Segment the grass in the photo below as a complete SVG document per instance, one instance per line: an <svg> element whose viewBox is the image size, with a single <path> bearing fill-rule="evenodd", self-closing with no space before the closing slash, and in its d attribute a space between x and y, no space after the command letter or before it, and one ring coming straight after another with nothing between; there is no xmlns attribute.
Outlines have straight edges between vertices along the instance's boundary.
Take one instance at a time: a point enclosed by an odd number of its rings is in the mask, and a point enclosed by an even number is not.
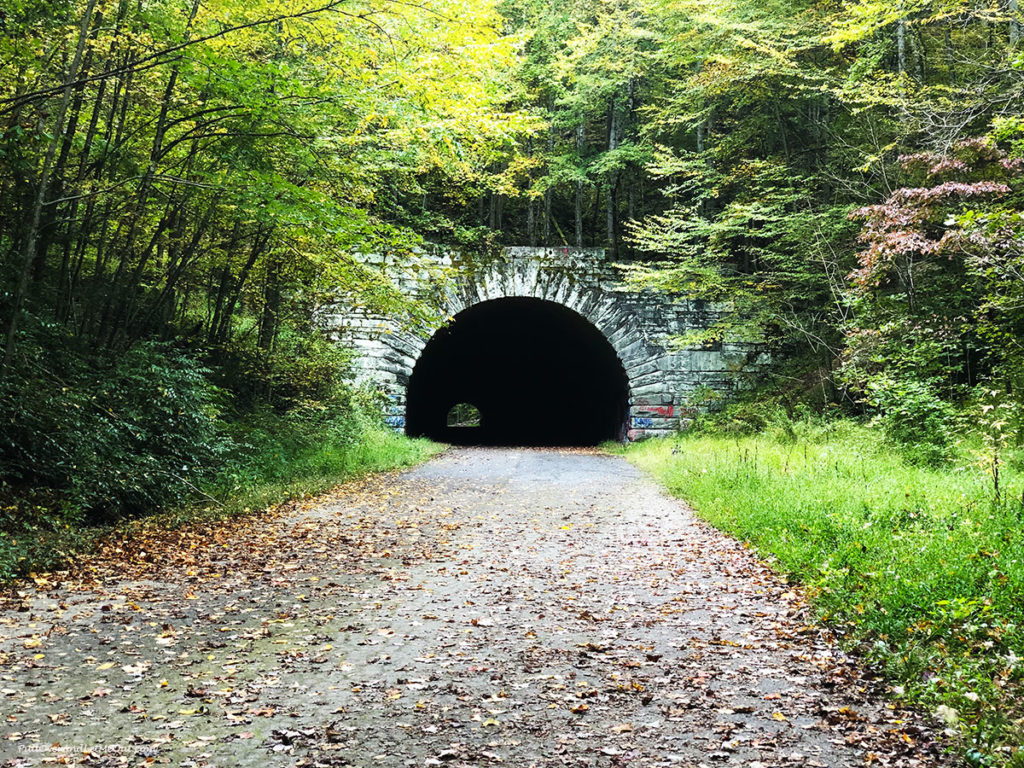
<svg viewBox="0 0 1024 768"><path fill-rule="evenodd" d="M269 506L284 500L323 492L350 478L368 473L415 465L443 450L444 446L425 439L411 439L383 427L357 422L337 430L319 429L303 435L300 425L275 423L269 430L263 421L259 426L243 425L243 435L238 441L249 446L248 455L227 463L210 488L212 497L225 499L223 508L232 511Z"/></svg>
<svg viewBox="0 0 1024 768"><path fill-rule="evenodd" d="M798 424L757 435L734 437L696 434L637 444L619 449L718 528L752 544L783 573L804 585L820 616L886 676L895 695L945 717L947 735L957 737L968 763L979 765L1024 764L1024 484L1020 463L1003 457L999 498L995 496L990 464L969 448L961 447L959 459L940 466L918 464L887 442L878 430L846 421Z"/></svg>
<svg viewBox="0 0 1024 768"><path fill-rule="evenodd" d="M326 492L342 482L367 473L414 465L441 451L444 446L422 439L411 439L374 424L356 421L334 428L321 425L304 433L302 425L264 416L256 420L235 425L237 447L205 484L193 503L153 511L144 517L146 523L171 528L191 523L258 511L294 499ZM0 500L0 583L29 574L60 569L70 559L91 549L99 539L119 526L133 526L137 521L119 521L103 524L83 524L81 516L59 507L59 499L37 497Z"/></svg>

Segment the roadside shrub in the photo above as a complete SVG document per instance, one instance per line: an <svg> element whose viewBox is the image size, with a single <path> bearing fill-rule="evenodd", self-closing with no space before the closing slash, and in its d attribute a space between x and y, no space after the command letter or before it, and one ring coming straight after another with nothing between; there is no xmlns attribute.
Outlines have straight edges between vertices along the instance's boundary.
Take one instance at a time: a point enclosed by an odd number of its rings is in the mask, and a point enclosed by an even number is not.
<svg viewBox="0 0 1024 768"><path fill-rule="evenodd" d="M249 342L244 334L219 348L214 356L219 383L234 395L237 408L240 412L254 411L268 405L280 414L312 402L328 402L340 397L344 400L344 375L350 366L351 353L315 330L302 332L286 327L281 330L272 350L261 349Z"/></svg>
<svg viewBox="0 0 1024 768"><path fill-rule="evenodd" d="M925 382L914 380L900 381L878 377L868 384L868 402L877 408L880 414L880 422L888 438L904 447L911 457L930 463L937 463L948 457L955 434L956 409L953 405L937 396L932 388Z"/></svg>
<svg viewBox="0 0 1024 768"><path fill-rule="evenodd" d="M700 412L689 430L700 434L721 434L744 435L754 434L762 431L784 414L776 403L766 402L750 399L727 404L721 410L709 412Z"/></svg>
<svg viewBox="0 0 1024 768"><path fill-rule="evenodd" d="M89 521L136 515L148 509L182 501L190 496L227 445L218 433L216 420L218 392L209 382L207 370L169 344L143 343L121 355L100 357L76 349L54 328L43 328L22 341L19 354L0 385L0 419L5 427L0 434L0 482L27 491L45 488L67 516L73 509L84 513Z"/></svg>

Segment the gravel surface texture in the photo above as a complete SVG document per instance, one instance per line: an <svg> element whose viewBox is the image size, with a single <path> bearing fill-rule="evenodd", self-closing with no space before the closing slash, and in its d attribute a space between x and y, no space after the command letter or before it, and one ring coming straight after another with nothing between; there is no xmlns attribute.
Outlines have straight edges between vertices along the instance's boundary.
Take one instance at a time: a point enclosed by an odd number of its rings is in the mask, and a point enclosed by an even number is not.
<svg viewBox="0 0 1024 768"><path fill-rule="evenodd" d="M587 450L466 448L449 451L416 470L370 477L322 497L263 514L173 531L146 527L107 542L101 552L67 573L40 575L7 596L0 612L0 765L351 766L862 766L931 766L943 764L940 747L923 719L886 701L866 671L842 653L828 632L812 623L802 596L741 544L707 526L622 459Z"/></svg>

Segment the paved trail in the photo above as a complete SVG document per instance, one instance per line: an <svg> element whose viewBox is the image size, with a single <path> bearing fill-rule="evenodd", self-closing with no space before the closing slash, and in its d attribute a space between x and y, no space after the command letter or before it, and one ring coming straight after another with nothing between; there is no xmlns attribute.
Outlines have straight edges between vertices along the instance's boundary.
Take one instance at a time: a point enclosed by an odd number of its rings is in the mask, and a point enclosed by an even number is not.
<svg viewBox="0 0 1024 768"><path fill-rule="evenodd" d="M0 615L0 765L23 766L62 761L92 765L341 766L782 766L939 765L935 744L916 718L873 697L860 672L807 619L801 599L741 546L701 523L621 459L586 452L460 448L410 472L355 483L324 502L202 529L111 543L110 552L58 581L49 576L9 601Z"/></svg>

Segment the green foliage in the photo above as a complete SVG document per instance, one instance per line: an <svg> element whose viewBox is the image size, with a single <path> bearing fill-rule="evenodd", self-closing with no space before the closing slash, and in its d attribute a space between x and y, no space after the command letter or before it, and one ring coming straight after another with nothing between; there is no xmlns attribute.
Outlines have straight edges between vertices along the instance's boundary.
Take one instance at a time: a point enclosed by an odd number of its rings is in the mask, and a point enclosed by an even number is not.
<svg viewBox="0 0 1024 768"><path fill-rule="evenodd" d="M59 568L78 551L88 548L109 524L157 514L166 525L204 516L246 512L328 489L354 474L416 463L440 448L426 441L406 439L381 425L382 404L376 394L352 388L339 378L339 371L323 372L341 356L332 346L322 358L308 350L288 373L294 386L321 399L278 400L279 410L265 404L229 418L220 408L231 399L208 382L209 373L186 355L166 345L145 344L105 363L68 348L58 357L52 351L67 340L56 328L57 338L47 337L47 355L23 341L21 352L62 364L58 379L53 370L7 379L0 406L4 423L0 485L0 582L31 571Z"/></svg>
<svg viewBox="0 0 1024 768"><path fill-rule="evenodd" d="M899 381L878 377L869 384L868 402L879 410L881 423L888 437L900 444L911 454L919 457L926 462L937 463L945 459L955 435L957 411L952 404L938 396L928 384L914 379Z"/></svg>
<svg viewBox="0 0 1024 768"><path fill-rule="evenodd" d="M507 163L506 177L512 182L502 198L503 218L491 215L489 225L503 230L504 242L572 246L601 245L616 251L624 246L624 224L644 197L645 166L652 154L652 145L643 132L642 108L654 97L660 82L659 44L662 39L649 3L642 0L591 0L553 3L530 0L500 4L501 12L523 40L522 58L515 74L520 87L519 101L546 122L544 135L538 131L518 146L521 174L514 179L515 162Z"/></svg>
<svg viewBox="0 0 1024 768"><path fill-rule="evenodd" d="M503 109L511 86L502 80L515 56L512 41L498 34L499 19L489 3L436 0L413 6L388 0L310 5L300 0L196 3L156 2L137 5L96 0L72 0L54 14L42 0L23 3L4 17L0 81L0 345L28 314L55 321L88 344L113 352L145 339L182 335L215 346L226 345L256 322L255 346L270 351L281 326L308 324L311 309L328 301L350 301L381 311L414 316L423 309L393 289L380 271L361 267L354 255L362 251L404 254L410 261L423 236L406 225L416 217L423 180L430 178L435 199L461 202L463 184L488 188L497 183L489 170L533 124L528 115ZM79 80L73 99L61 84Z"/></svg>
<svg viewBox="0 0 1024 768"><path fill-rule="evenodd" d="M6 508L2 541L14 561L42 563L82 526L192 505L212 492L244 494L260 482L282 487L301 477L327 478L397 459L405 444L381 437L344 380L349 355L324 336L315 318L339 302L416 323L436 310L402 295L386 270L361 263L358 253L388 253L399 271L416 268L422 234L412 229L426 184L443 205L462 205L468 188L492 189L501 183L491 166L508 158L516 141L536 126L530 116L508 108L515 50L490 2L435 0L412 5L382 0L312 4L297 0L122 3L109 0L21 0L4 6L0 28L0 424L0 497Z"/></svg>
<svg viewBox="0 0 1024 768"><path fill-rule="evenodd" d="M953 463L929 466L891 450L886 435L852 422L806 418L785 422L777 414L765 432L746 436L687 433L672 441L650 441L623 448L628 458L647 470L717 527L753 544L783 572L802 583L822 618L886 674L894 694L932 710L942 703L960 712L956 727L965 739L964 752L975 750L990 765L1000 765L1001 746L1020 744L1024 696L1024 540L1019 533L1024 514L1024 457L1011 451L1004 453L1003 494L994 499L990 469L975 461L976 435L952 453Z"/></svg>
<svg viewBox="0 0 1024 768"><path fill-rule="evenodd" d="M446 417L446 425L449 427L479 427L481 424L481 415L477 407L468 403L460 403L453 406L449 411Z"/></svg>
<svg viewBox="0 0 1024 768"><path fill-rule="evenodd" d="M351 364L351 353L316 330L299 331L286 326L279 333L272 350L263 350L253 345L244 333L213 353L219 362L215 378L233 394L233 408L240 413L267 406L279 412L286 412L309 403L332 402L337 398L346 398L344 379Z"/></svg>
<svg viewBox="0 0 1024 768"><path fill-rule="evenodd" d="M73 348L59 328L50 328L38 338L26 339L17 365L0 384L0 416L5 426L0 444L0 483L30 489L47 489L60 497L61 503L94 521L135 514L185 500L210 472L226 446L219 436L216 422L218 394L207 378L208 373L191 358L165 344L146 343L115 357L97 358L83 350Z"/></svg>
<svg viewBox="0 0 1024 768"><path fill-rule="evenodd" d="M1016 162L987 138L959 141L948 154L923 152L901 158L909 184L893 192L885 202L855 212L865 223L860 238L865 247L859 254L850 301L856 314L849 330L848 354L844 372L853 386L862 385L881 372L933 382L953 398L979 380L997 374L1001 359L1019 359L1019 350L1009 341L1023 320L1016 310L1003 303L1008 287L1002 284L1015 268L1016 210L1020 202L1014 189Z"/></svg>

